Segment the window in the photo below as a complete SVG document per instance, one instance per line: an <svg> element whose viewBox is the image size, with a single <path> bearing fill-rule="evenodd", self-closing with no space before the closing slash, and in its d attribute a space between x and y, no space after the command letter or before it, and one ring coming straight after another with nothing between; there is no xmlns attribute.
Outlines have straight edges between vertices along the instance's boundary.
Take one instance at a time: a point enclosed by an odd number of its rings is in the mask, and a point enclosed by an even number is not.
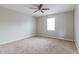
<svg viewBox="0 0 79 59"><path fill-rule="evenodd" d="M47 21L47 30L54 31L55 29L55 18L48 18Z"/></svg>

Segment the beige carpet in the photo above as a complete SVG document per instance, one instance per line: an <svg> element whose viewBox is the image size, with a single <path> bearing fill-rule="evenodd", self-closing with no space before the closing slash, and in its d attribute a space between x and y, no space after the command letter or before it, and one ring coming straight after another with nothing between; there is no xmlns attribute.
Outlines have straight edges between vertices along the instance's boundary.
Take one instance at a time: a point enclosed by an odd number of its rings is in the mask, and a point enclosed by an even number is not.
<svg viewBox="0 0 79 59"><path fill-rule="evenodd" d="M40 37L34 37L30 38L21 40L6 44L0 46L0 53L5 54L66 54L77 53L77 52L74 42L64 41L66 40L55 39Z"/></svg>

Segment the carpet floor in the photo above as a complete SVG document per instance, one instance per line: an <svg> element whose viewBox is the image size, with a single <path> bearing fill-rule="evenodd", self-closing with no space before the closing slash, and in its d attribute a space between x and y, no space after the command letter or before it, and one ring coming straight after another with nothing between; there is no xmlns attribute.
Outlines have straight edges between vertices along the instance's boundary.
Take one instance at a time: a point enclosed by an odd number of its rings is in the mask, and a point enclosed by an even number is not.
<svg viewBox="0 0 79 59"><path fill-rule="evenodd" d="M31 37L31 38L20 40L5 44L1 45L0 46L0 53L3 54L76 54L77 52L76 46L75 46L74 42L67 41L58 39L54 39L42 37Z"/></svg>

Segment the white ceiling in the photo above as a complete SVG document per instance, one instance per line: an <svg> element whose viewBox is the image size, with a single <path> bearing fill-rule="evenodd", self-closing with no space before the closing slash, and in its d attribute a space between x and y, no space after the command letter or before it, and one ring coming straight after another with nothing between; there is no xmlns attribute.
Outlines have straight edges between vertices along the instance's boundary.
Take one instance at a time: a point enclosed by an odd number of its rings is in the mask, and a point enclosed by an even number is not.
<svg viewBox="0 0 79 59"><path fill-rule="evenodd" d="M0 5L0 6L4 7L17 11L31 15L36 16L41 16L53 14L58 13L70 11L75 9L74 8L75 5L71 4L44 4L43 7L51 8L49 9L51 10L43 11L46 13L42 13L39 11L35 13L32 12L36 11L34 9L30 9L30 7L36 7L40 4L8 4L4 5Z"/></svg>

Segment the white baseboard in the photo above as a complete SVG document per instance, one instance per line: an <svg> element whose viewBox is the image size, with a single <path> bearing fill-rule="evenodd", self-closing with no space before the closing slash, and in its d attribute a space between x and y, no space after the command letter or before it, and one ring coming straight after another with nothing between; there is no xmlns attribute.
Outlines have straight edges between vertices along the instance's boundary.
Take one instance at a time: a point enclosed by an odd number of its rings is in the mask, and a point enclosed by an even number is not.
<svg viewBox="0 0 79 59"><path fill-rule="evenodd" d="M66 38L58 37L54 37L47 35L42 34L38 34L38 36L47 37L57 39L64 40L71 41L75 42L73 41L75 40Z"/></svg>
<svg viewBox="0 0 79 59"><path fill-rule="evenodd" d="M23 36L13 40L7 41L0 43L0 45L6 44L9 43L19 40L26 39L24 38L29 38L35 36L39 36L52 38L57 39L65 40L69 41L73 41L75 40L71 40L67 39L69 40L63 38L55 37L48 36L46 35L47 36L44 35L39 34L41 35L32 34L29 34L24 36Z"/></svg>
<svg viewBox="0 0 79 59"><path fill-rule="evenodd" d="M66 38L58 37L52 37L54 38L64 40L70 41L74 42L74 40Z"/></svg>
<svg viewBox="0 0 79 59"><path fill-rule="evenodd" d="M35 34L28 34L28 35L20 37L16 39L4 42L0 43L0 45L1 45L13 42L19 40L26 39L24 38L29 38L35 36Z"/></svg>

